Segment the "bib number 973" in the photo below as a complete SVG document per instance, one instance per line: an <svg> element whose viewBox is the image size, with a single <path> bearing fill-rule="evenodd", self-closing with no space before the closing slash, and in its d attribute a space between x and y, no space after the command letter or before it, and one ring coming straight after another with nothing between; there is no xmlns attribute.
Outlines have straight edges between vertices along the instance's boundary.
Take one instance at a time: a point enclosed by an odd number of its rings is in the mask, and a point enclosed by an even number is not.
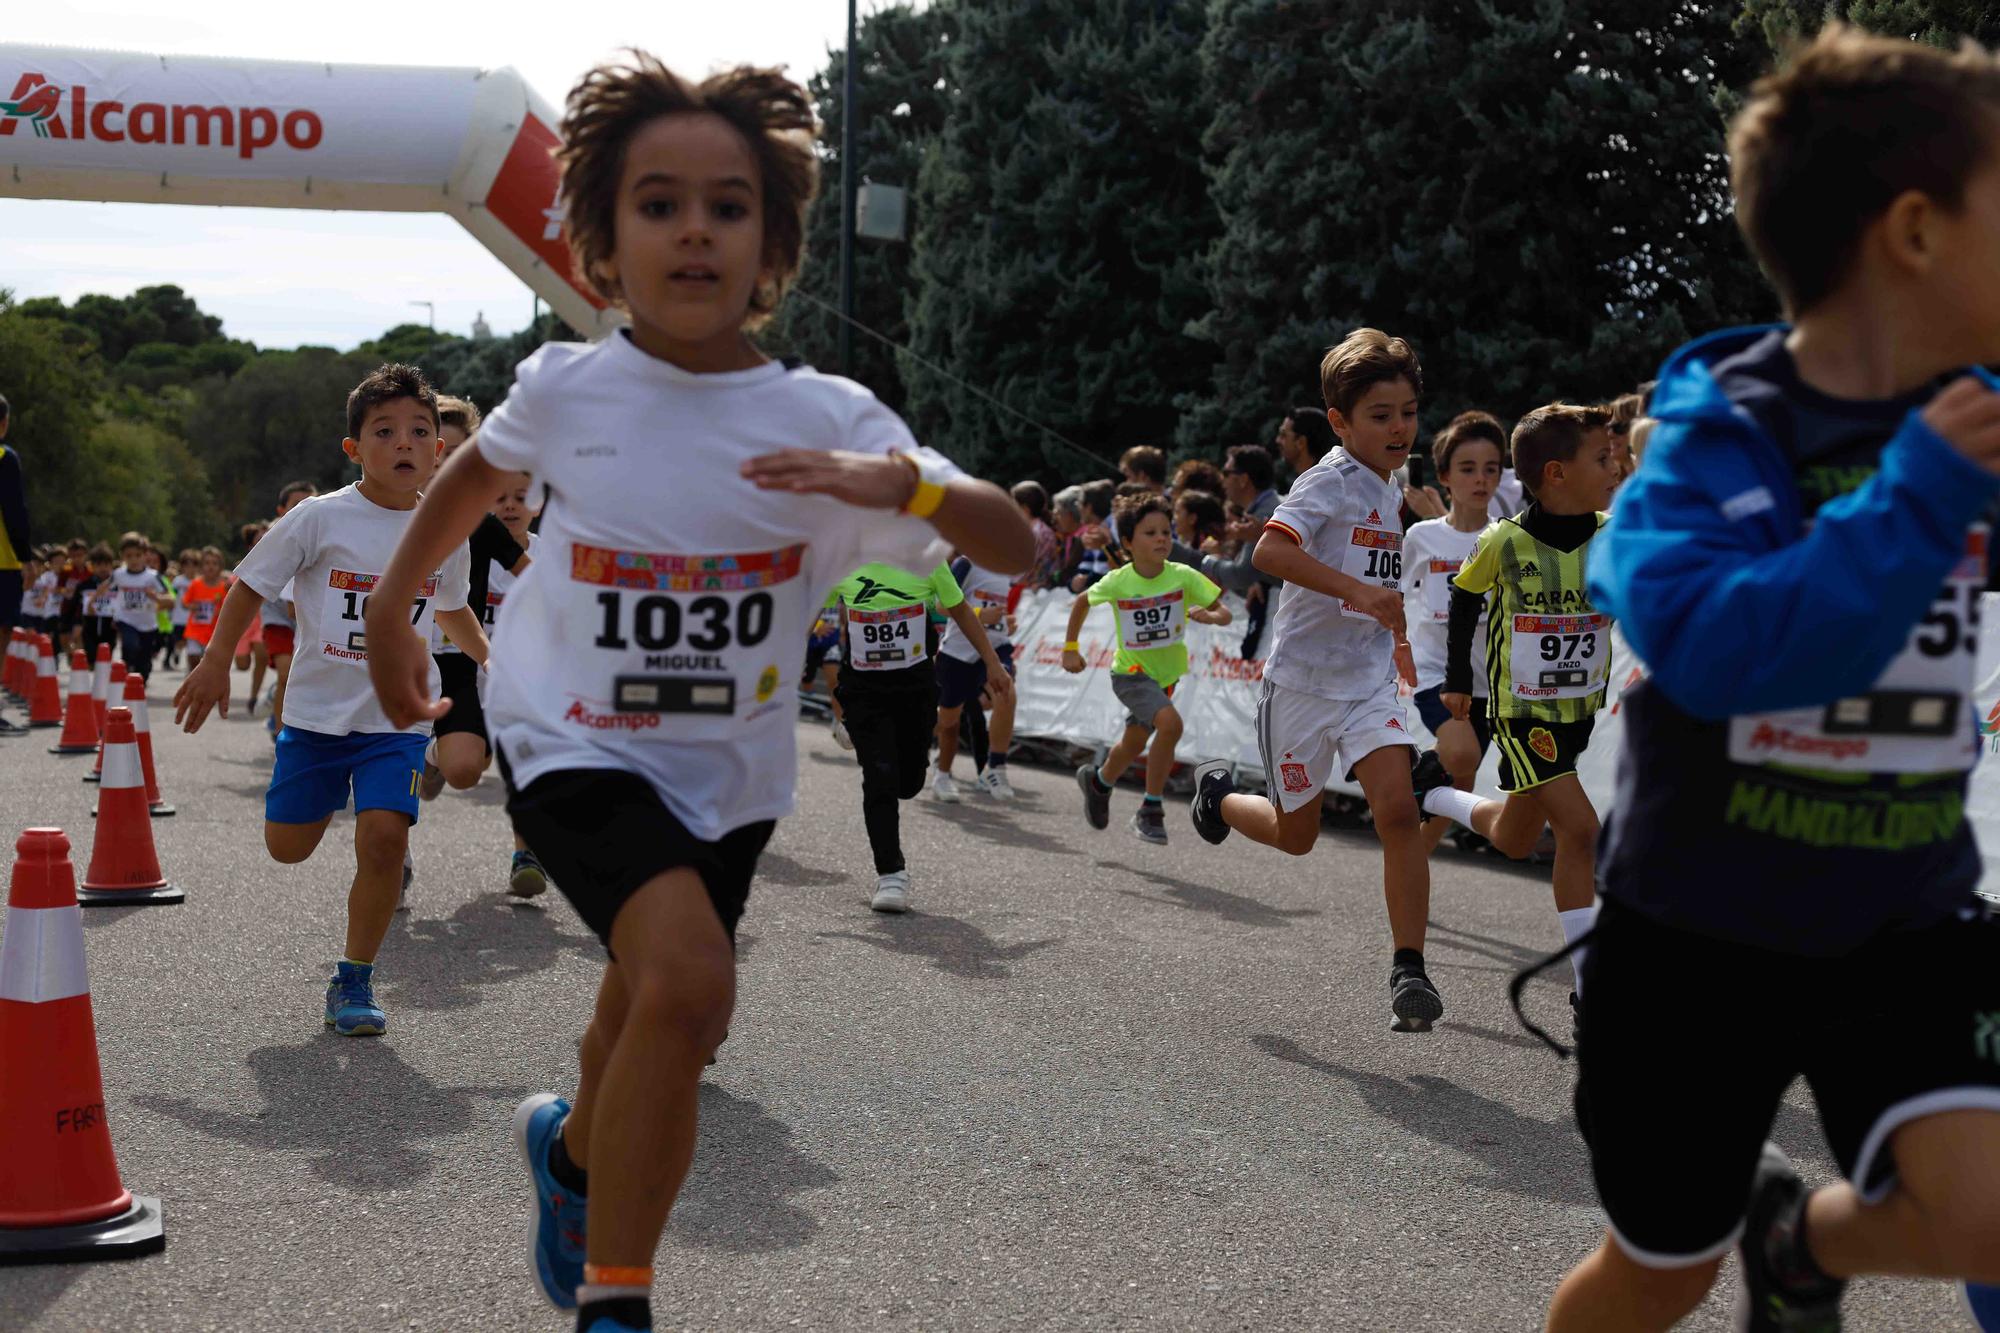
<svg viewBox="0 0 2000 1333"><path fill-rule="evenodd" d="M1589 660L1597 654L1597 636L1594 631L1580 634L1549 634L1541 636L1539 648L1542 660L1549 662L1569 660Z"/></svg>
<svg viewBox="0 0 2000 1333"><path fill-rule="evenodd" d="M671 595L655 593L627 597L620 590L598 592L596 599L602 614L602 626L593 643L604 650L625 651L634 646L646 651L662 651L683 646L703 653L721 652L735 645L752 648L769 636L773 621L773 599L768 592L753 592L734 603L720 596L701 596L685 602Z"/></svg>

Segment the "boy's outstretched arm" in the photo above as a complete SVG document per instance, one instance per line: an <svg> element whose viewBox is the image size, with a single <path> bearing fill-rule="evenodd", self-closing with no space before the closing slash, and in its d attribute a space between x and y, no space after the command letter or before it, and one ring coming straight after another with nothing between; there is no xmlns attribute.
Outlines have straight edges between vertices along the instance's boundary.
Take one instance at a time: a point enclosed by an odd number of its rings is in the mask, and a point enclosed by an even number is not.
<svg viewBox="0 0 2000 1333"><path fill-rule="evenodd" d="M370 677L387 718L398 728L406 728L421 720L433 720L446 712L448 702L429 699L430 647L411 625L408 610L424 578L470 537L503 484L505 473L491 466L479 452L477 439L457 450L426 491L371 599L365 617Z"/></svg>
<svg viewBox="0 0 2000 1333"><path fill-rule="evenodd" d="M201 661L185 678L174 696L174 721L190 734L198 732L212 708L217 709L224 718L228 718L231 654L226 651L213 651L204 655ZM237 643L249 628L264 599L239 578L232 585L225 599L210 643L226 647Z"/></svg>
<svg viewBox="0 0 2000 1333"><path fill-rule="evenodd" d="M1252 558L1258 569L1291 584L1347 602L1391 630L1399 640L1405 637L1404 599L1399 589L1359 581L1317 560L1281 529L1268 526L1256 545Z"/></svg>
<svg viewBox="0 0 2000 1333"><path fill-rule="evenodd" d="M1072 603L1065 633L1065 645L1062 656L1062 666L1066 672L1079 673L1085 669L1086 663L1079 650L1068 645L1077 643L1081 629L1087 618L1090 606L1088 591L1076 594Z"/></svg>

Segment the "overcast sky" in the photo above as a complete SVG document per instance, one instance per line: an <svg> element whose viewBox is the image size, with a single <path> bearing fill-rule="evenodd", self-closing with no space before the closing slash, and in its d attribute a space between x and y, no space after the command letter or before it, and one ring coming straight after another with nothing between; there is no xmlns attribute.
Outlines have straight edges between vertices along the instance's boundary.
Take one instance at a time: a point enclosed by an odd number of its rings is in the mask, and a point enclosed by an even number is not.
<svg viewBox="0 0 2000 1333"><path fill-rule="evenodd" d="M90 291L121 295L151 283L177 283L225 321L225 333L270 347L311 343L348 347L399 322L428 319L410 300L434 301L438 328L466 333L480 310L496 332L511 332L528 323L532 293L454 221L445 216L90 203L0 198L0 285L22 298L51 295L70 300ZM686 75L733 63L785 64L802 81L824 64L826 50L844 39L846 0L588 0L584 5L495 3L491 0L411 0L391 6L283 5L264 0L46 0L8 5L0 36L9 42L108 47L159 53L346 62L515 68L555 108L581 72L622 45L644 46Z"/></svg>

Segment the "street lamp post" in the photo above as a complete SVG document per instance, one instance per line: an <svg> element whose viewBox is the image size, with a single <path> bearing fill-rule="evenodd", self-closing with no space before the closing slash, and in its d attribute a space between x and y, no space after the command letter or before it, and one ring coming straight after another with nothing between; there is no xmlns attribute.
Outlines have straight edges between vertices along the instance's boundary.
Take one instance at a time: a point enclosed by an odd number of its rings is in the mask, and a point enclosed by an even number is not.
<svg viewBox="0 0 2000 1333"><path fill-rule="evenodd" d="M411 300L409 304L426 308L429 316L429 327L435 333L435 308L433 302L421 300Z"/></svg>
<svg viewBox="0 0 2000 1333"><path fill-rule="evenodd" d="M855 159L856 83L855 61L856 57L857 0L848 0L846 52L843 64L841 158L842 220L840 244L840 318L838 332L838 349L840 372L843 376L852 376L852 323L854 311L854 287L853 254L855 239L858 172Z"/></svg>

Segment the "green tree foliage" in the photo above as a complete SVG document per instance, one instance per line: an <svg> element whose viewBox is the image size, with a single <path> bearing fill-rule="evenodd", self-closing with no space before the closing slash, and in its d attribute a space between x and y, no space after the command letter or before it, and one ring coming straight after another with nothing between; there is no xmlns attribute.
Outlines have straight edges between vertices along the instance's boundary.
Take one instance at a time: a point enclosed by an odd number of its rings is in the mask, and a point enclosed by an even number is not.
<svg viewBox="0 0 2000 1333"><path fill-rule="evenodd" d="M294 350L263 352L217 390L203 394L189 416L189 436L205 458L218 510L233 521L268 517L276 505L278 487L293 479L307 479L325 491L352 481L355 471L342 452L347 394L379 361L362 352L342 353L326 348L305 347Z"/></svg>
<svg viewBox="0 0 2000 1333"><path fill-rule="evenodd" d="M858 28L856 155L863 180L913 189L925 149L943 127L953 102L945 79L958 10L947 2L918 9L898 4L867 15ZM821 190L809 218L806 267L772 324L758 340L773 353L795 355L825 370L838 370L838 325L841 212L844 51L833 51L827 67L808 82L822 119ZM862 241L855 246L855 319L896 343L906 342L910 332L905 310L911 286L909 242ZM907 400L894 348L858 329L853 333L851 377L867 385L888 405L900 411Z"/></svg>
<svg viewBox="0 0 2000 1333"><path fill-rule="evenodd" d="M1188 399L1182 439L1191 443L1265 434L1288 402L1317 402L1320 353L1353 327L1369 323L1410 338L1425 359L1433 424L1467 405L1514 413L1550 399L1610 396L1649 376L1664 354L1695 331L1768 314L1772 306L1732 226L1716 94L1748 72L1724 8L1681 0L1522 0L1443 6L1408 0L1306 7L1281 0L1219 0L1203 55L1213 116L1205 141L1225 232L1205 256L1214 309L1199 327L1221 353L1211 392Z"/></svg>
<svg viewBox="0 0 2000 1333"><path fill-rule="evenodd" d="M88 488L84 446L93 424L92 406L101 385L95 363L80 358L49 321L24 314L0 289L0 390L10 402L10 427L7 442L21 452L30 517L38 543L76 534L77 505Z"/></svg>
<svg viewBox="0 0 2000 1333"><path fill-rule="evenodd" d="M1881 33L1950 47L1967 35L1990 47L2000 43L2000 7L1977 0L1745 0L1737 24L1738 33L1759 37L1771 51L1781 53L1790 41L1815 34L1825 22L1837 19Z"/></svg>
<svg viewBox="0 0 2000 1333"><path fill-rule="evenodd" d="M909 413L918 434L973 470L1003 479L1112 471L1104 459L1133 444L1170 445L1178 418L1175 395L1207 381L1215 349L1185 331L1209 304L1193 260L1220 232L1197 152L1199 135L1211 117L1203 105L1199 48L1209 8L1198 0L990 0L957 7L958 29L947 60L952 114L925 159L919 182L910 318L913 349L956 379L903 358ZM1047 433L996 407L956 381L968 381L1097 455L1080 456Z"/></svg>

